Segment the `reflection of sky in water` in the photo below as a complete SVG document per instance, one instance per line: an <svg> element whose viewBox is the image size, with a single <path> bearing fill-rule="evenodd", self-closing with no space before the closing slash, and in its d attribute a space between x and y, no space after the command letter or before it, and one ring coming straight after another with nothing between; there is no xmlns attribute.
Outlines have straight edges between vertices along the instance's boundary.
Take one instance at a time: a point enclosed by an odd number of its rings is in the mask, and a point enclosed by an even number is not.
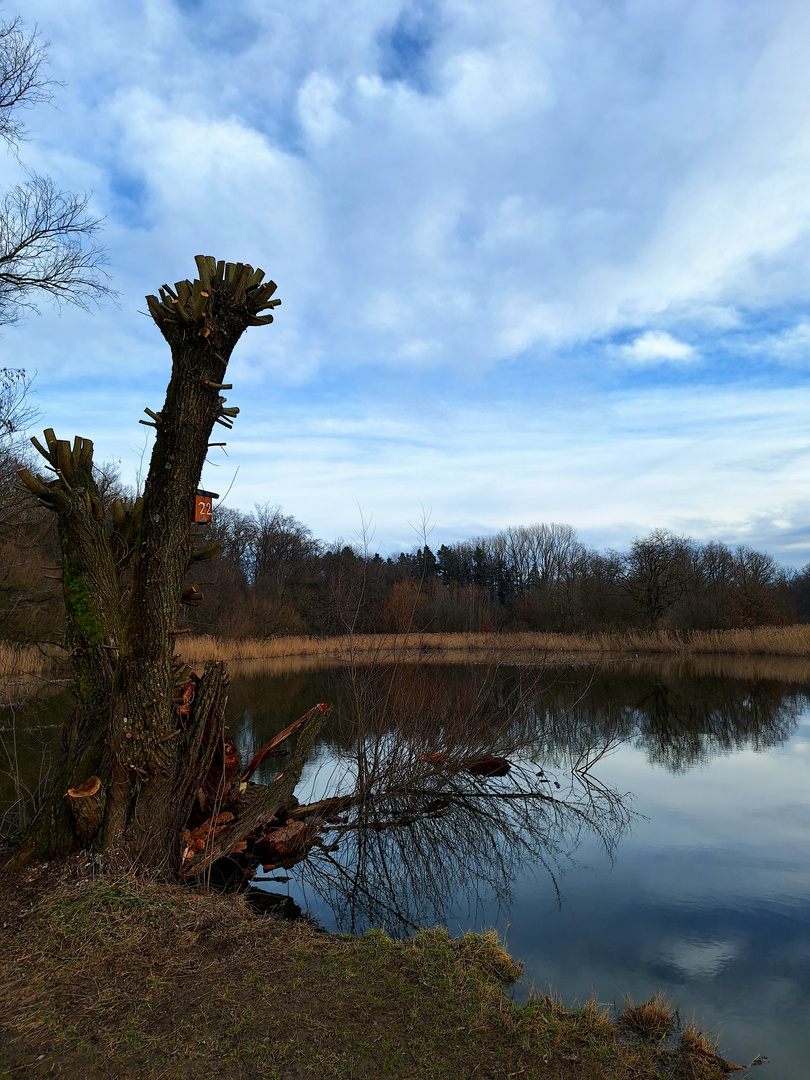
<svg viewBox="0 0 810 1080"><path fill-rule="evenodd" d="M511 900L505 907L483 889L478 896L462 893L451 899L446 920L452 931L493 925L506 936L509 951L524 963L526 983L515 990L518 1001L531 982L541 991L553 986L567 1002L596 992L602 1001L618 1001L628 992L637 1002L662 989L683 1011L720 1035L720 1050L741 1064L764 1052L772 1063L761 1072L782 1080L805 1080L810 1056L810 892L810 716L804 711L787 740L766 750L741 749L721 753L676 773L651 762L643 740L631 739L597 765L598 780L621 792L632 792L637 815L630 833L621 838L613 864L594 836L586 836L575 853L575 863L560 869L561 907L549 875L527 867L512 881ZM304 784L315 798L328 786L330 752L323 748L308 768ZM301 893L294 876L286 887L328 929L336 925L328 910L309 889Z"/></svg>
<svg viewBox="0 0 810 1080"><path fill-rule="evenodd" d="M593 872L569 872L562 881L563 907L554 917L556 897L542 882L521 881L508 916L509 950L524 961L527 978L543 989L553 984L567 1000L597 992L603 1001L620 1000L627 993L641 1001L660 988L684 1010L721 1035L720 1046L741 1064L764 1052L780 1080L806 1078L810 1042L810 862L807 857L810 832L810 727L805 718L788 744L759 753L747 750L714 758L710 763L676 776L648 763L642 750L625 747L602 764L599 779L636 794L635 808L644 816L621 843L612 869L596 847L577 853Z"/></svg>
<svg viewBox="0 0 810 1080"><path fill-rule="evenodd" d="M738 948L733 941L690 941L677 939L671 942L663 941L661 945L661 957L664 963L673 966L685 979L706 979L715 977L727 964L738 956Z"/></svg>

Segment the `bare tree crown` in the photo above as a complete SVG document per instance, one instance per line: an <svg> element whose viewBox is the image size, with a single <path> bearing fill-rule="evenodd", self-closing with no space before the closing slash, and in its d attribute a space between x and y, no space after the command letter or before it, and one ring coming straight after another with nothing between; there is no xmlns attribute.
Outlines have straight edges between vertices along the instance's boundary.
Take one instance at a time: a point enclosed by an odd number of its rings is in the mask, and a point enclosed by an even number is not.
<svg viewBox="0 0 810 1080"><path fill-rule="evenodd" d="M0 197L0 325L16 322L27 310L37 310L37 301L44 296L58 304L64 302L83 307L112 295L103 267L106 261L104 249L95 241L103 221L87 212L90 196L60 191L49 177L27 171L27 178ZM29 30L19 18L0 23L0 137L15 154L28 132L19 115L20 111L51 100L54 82L46 77L47 43L42 42L36 29Z"/></svg>

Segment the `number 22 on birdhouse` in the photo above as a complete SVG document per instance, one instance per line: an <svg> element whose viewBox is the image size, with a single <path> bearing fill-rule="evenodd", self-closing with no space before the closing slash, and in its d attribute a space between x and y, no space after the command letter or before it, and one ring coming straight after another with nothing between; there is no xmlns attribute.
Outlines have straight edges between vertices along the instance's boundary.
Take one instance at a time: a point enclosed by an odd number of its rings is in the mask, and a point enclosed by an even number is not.
<svg viewBox="0 0 810 1080"><path fill-rule="evenodd" d="M202 523L209 524L212 519L213 508L212 504L214 499L218 498L216 493L201 490L197 490L195 497L195 523Z"/></svg>

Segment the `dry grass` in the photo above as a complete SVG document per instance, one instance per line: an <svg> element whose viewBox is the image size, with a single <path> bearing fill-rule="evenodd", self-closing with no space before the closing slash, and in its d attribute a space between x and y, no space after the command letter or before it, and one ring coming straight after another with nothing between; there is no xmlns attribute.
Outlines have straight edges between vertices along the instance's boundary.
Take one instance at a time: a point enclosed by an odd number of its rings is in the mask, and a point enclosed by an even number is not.
<svg viewBox="0 0 810 1080"><path fill-rule="evenodd" d="M278 670L290 670L283 661L296 660L296 666L316 667L355 660L362 663L416 660L440 661L498 661L529 659L549 663L614 659L636 655L640 657L760 657L810 658L810 624L784 627L760 627L722 631L630 631L591 634L521 633L480 634L470 633L420 633L393 635L361 635L325 638L295 636L260 639L239 639L204 636L178 638L177 651L186 662L193 663L216 657L233 662L256 661L278 662ZM60 650L0 642L0 689L21 681L46 679L58 673L62 655Z"/></svg>
<svg viewBox="0 0 810 1080"><path fill-rule="evenodd" d="M644 1040L660 1041L669 1037L675 1022L674 1012L660 993L645 1003L635 1005L630 997L626 998L624 1011L617 1021L621 1030Z"/></svg>
<svg viewBox="0 0 810 1080"><path fill-rule="evenodd" d="M683 1046L689 1049L690 1052L704 1056L708 1056L716 1053L716 1042L712 1041L694 1025L691 1021L684 1028L681 1033L681 1041Z"/></svg>
<svg viewBox="0 0 810 1080"><path fill-rule="evenodd" d="M810 624L786 627L756 627L738 630L694 632L668 631L630 631L581 635L546 633L507 633L495 634L451 633L417 633L406 635L356 635L352 637L318 638L296 636L261 639L228 639L206 636L178 639L178 651L188 663L214 657L234 661L273 660L306 658L342 662L353 659L363 662L402 660L431 657L443 659L496 659L529 657L550 662L615 658L637 653L641 656L757 656L810 657Z"/></svg>
<svg viewBox="0 0 810 1080"><path fill-rule="evenodd" d="M14 677L19 678L44 677L50 665L50 661L36 647L4 642L0 642L0 682Z"/></svg>
<svg viewBox="0 0 810 1080"><path fill-rule="evenodd" d="M640 1080L655 1076L684 1080L718 1080L726 1074L722 1062L692 1028L687 1041L649 1042L624 1033L595 1001L571 1010L548 996L518 1008L502 994L502 984L515 978L518 970L493 933L452 939L445 929L423 930L408 942L395 941L377 930L355 939L317 933L307 925L278 922L252 913L242 899L200 893L125 876L77 878L52 865L0 880L0 1076L130 1077L141 1080L195 1076L271 1080L390 1077L413 1080L503 1080L510 1075L545 1080Z"/></svg>

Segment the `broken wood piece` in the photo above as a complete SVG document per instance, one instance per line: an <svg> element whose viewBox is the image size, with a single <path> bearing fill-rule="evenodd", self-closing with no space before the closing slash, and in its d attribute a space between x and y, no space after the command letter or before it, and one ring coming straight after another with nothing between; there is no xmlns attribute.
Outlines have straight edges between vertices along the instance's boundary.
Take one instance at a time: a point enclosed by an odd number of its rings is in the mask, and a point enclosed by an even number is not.
<svg viewBox="0 0 810 1080"><path fill-rule="evenodd" d="M101 825L106 799L106 791L99 777L93 775L76 787L72 787L68 790L67 795L77 834L83 844L87 845L97 833Z"/></svg>
<svg viewBox="0 0 810 1080"><path fill-rule="evenodd" d="M453 771L465 772L475 775L494 777L507 775L511 768L511 763L504 757L492 755L487 755L451 763L449 754L443 753L428 752L420 754L420 761L430 764L440 766L448 765Z"/></svg>
<svg viewBox="0 0 810 1080"><path fill-rule="evenodd" d="M241 760L234 738L227 736L218 742L217 748L203 785L205 803L226 800L234 780L238 775L241 768Z"/></svg>
<svg viewBox="0 0 810 1080"><path fill-rule="evenodd" d="M210 818L193 830L187 829L183 831L181 838L184 842L183 862L202 851L234 820L234 815L229 811L223 811L215 817Z"/></svg>
<svg viewBox="0 0 810 1080"><path fill-rule="evenodd" d="M179 714L182 716L189 716L191 712L191 707L195 698L197 682L196 678L191 678L183 689L182 697L179 708Z"/></svg>
<svg viewBox="0 0 810 1080"><path fill-rule="evenodd" d="M275 736L261 749L254 755L241 777L243 782L248 781L253 775L258 767L267 757L272 755L275 750L279 745L298 731L318 711L325 711L327 706L322 703L316 706Z"/></svg>
<svg viewBox="0 0 810 1080"><path fill-rule="evenodd" d="M420 753L420 761L435 765L443 765L448 763L449 759L449 755L445 753L437 753Z"/></svg>
<svg viewBox="0 0 810 1080"><path fill-rule="evenodd" d="M313 826L289 819L286 825L270 830L257 840L254 846L254 853L263 863L272 859L278 860L290 856L303 849L308 849L320 831L320 826Z"/></svg>

